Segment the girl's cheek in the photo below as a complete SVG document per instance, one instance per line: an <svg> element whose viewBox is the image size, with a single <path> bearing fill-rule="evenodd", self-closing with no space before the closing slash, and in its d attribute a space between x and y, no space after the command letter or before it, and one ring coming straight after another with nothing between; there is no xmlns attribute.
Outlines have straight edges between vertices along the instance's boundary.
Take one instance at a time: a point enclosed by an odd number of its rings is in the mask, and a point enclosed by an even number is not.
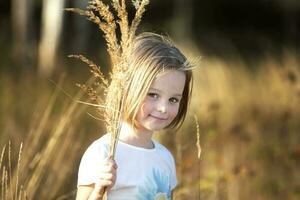
<svg viewBox="0 0 300 200"><path fill-rule="evenodd" d="M172 114L172 118L175 118L177 115L179 110L179 106L174 106L171 111Z"/></svg>

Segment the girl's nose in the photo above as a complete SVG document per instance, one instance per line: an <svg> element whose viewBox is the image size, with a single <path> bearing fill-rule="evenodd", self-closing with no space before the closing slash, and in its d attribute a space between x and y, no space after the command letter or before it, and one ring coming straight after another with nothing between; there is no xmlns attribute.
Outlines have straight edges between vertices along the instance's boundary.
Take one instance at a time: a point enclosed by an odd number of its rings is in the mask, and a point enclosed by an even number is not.
<svg viewBox="0 0 300 200"><path fill-rule="evenodd" d="M163 102L161 102L157 104L157 111L161 112L162 113L166 113L167 109L167 105Z"/></svg>

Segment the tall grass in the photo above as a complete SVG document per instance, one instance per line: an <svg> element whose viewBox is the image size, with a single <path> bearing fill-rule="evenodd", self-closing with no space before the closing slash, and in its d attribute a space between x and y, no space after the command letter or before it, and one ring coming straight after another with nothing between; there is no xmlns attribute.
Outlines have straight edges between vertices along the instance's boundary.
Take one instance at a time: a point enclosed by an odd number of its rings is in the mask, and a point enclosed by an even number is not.
<svg viewBox="0 0 300 200"><path fill-rule="evenodd" d="M181 168L182 172L180 178L183 184L176 192L178 199L198 198L203 199L298 199L300 186L297 180L300 174L297 165L299 164L300 130L300 77L299 58L290 53L282 57L280 63L271 58L258 62L251 68L242 62L230 62L214 58L204 58L195 75L195 86L194 95L191 106L191 111L197 114L200 123L202 150L200 166L196 158L196 147L192 145L196 138L194 134L196 128L191 119L185 126L180 134L180 142L183 143L181 155L182 159ZM190 195L193 188L195 193Z"/></svg>
<svg viewBox="0 0 300 200"><path fill-rule="evenodd" d="M26 102L22 102L23 107L16 111L16 116L10 117L9 112L3 113L2 117L1 144L5 143L9 138L13 144L18 144L20 140L25 142L20 166L7 170L7 166L16 165L16 163L13 159L9 159L4 162L1 169L3 173L1 177L6 180L2 185L2 191L16 191L12 184L5 185L8 183L20 182L29 199L55 199L61 194L66 194L65 188L72 188L72 190L66 190L74 195L76 188L76 170L78 163L78 159L82 153L79 149L87 143L80 141L85 137L84 135L87 129L80 126L83 119L82 115L85 110L85 106L79 104L72 100L67 98L57 86L53 92L49 86L53 86L48 82L48 87L42 81L39 89L37 84L32 89L33 91L23 90L28 84L32 84L34 77L29 77L25 77L22 83L14 85L12 81L8 88L4 87L1 93L6 93L8 98L14 99L11 103L7 102L10 108L14 108L20 102L15 102L14 95L27 94L24 98L29 99L30 105L26 104ZM19 122L24 120L30 125L25 127L22 132L10 132L12 129L9 123L12 119L13 123L13 130L17 130L24 127ZM31 113L25 118L18 119L18 114L23 112L23 109ZM83 94L79 91L77 94L72 95L76 99L81 99ZM30 91L35 93L35 89L40 91L34 96L29 96ZM5 170L12 174L11 176L6 176ZM10 195L3 199L15 199ZM6 91L9 87L13 88L11 92ZM32 103L37 100L36 104ZM0 78L6 79L4 76Z"/></svg>
<svg viewBox="0 0 300 200"><path fill-rule="evenodd" d="M258 199L299 199L299 167L300 147L299 143L300 119L300 109L299 105L300 95L300 76L299 61L295 55L288 54L278 62L271 58L258 62L254 70L250 70L249 66L240 61L230 62L214 58L204 58L195 72L194 92L189 116L179 132L161 135L162 142L167 145L176 156L179 184L174 194L176 200L195 199L214 200L218 199L243 200ZM48 82L40 80L30 75L17 79L12 76L0 74L0 81L0 150L7 146L0 157L1 187L0 192L3 199L14 199L21 194L21 184L23 196L19 199L25 199L25 192L28 199L75 199L78 164L83 152L91 141L100 136L104 131L102 124L85 114L93 110L71 100L58 89ZM75 99L84 99L83 94L74 92L76 79L67 78L58 85L74 89L67 89ZM196 144L197 137L194 119L194 113L198 117L202 149L201 160L197 159L198 150ZM23 148L20 163L18 150L23 141ZM7 160L10 151L10 163Z"/></svg>

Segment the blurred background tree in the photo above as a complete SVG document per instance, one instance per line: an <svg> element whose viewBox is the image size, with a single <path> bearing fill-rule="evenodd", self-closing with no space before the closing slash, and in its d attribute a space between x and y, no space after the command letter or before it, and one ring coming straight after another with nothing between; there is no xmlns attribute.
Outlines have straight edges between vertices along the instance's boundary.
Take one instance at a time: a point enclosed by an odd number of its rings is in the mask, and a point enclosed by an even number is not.
<svg viewBox="0 0 300 200"><path fill-rule="evenodd" d="M299 17L300 3L296 0L253 0L249 1L227 0L200 1L190 0L166 0L162 1L152 0L144 19L141 30L152 30L162 33L167 33L177 40L189 40L206 55L213 55L227 57L237 53L248 61L262 57L271 52L280 55L285 48L299 49ZM46 1L38 0L34 1L30 0L2 0L1 5L1 13L0 26L1 30L0 41L2 56L1 60L6 60L1 63L1 68L8 68L3 63L9 62L9 67L13 69L27 65L25 68L33 68L46 76L50 76L58 67L58 63L63 61L68 53L82 50L99 58L104 49L102 40L95 27L89 22L81 17L62 11L63 7L85 7L87 1L73 0L60 0Z"/></svg>

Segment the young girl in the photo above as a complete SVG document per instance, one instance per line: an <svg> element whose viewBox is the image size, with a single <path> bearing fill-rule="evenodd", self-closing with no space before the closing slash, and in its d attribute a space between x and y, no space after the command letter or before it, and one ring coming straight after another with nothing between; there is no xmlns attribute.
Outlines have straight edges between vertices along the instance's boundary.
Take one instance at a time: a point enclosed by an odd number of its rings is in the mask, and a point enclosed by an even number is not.
<svg viewBox="0 0 300 200"><path fill-rule="evenodd" d="M164 146L151 139L154 132L164 129L177 129L182 123L186 115L192 87L192 73L191 68L185 56L169 41L162 36L152 33L143 33L134 39L131 53L129 58L130 68L134 69L127 90L127 97L124 103L124 116L115 156L115 160L108 158L110 135L106 134L91 144L86 151L83 156L80 164L78 176L78 183L77 200L87 199L92 200L101 199L105 187L108 191L108 199L117 200L139 200L172 199L172 191L176 186L177 182L176 177L175 163L172 155Z"/></svg>

